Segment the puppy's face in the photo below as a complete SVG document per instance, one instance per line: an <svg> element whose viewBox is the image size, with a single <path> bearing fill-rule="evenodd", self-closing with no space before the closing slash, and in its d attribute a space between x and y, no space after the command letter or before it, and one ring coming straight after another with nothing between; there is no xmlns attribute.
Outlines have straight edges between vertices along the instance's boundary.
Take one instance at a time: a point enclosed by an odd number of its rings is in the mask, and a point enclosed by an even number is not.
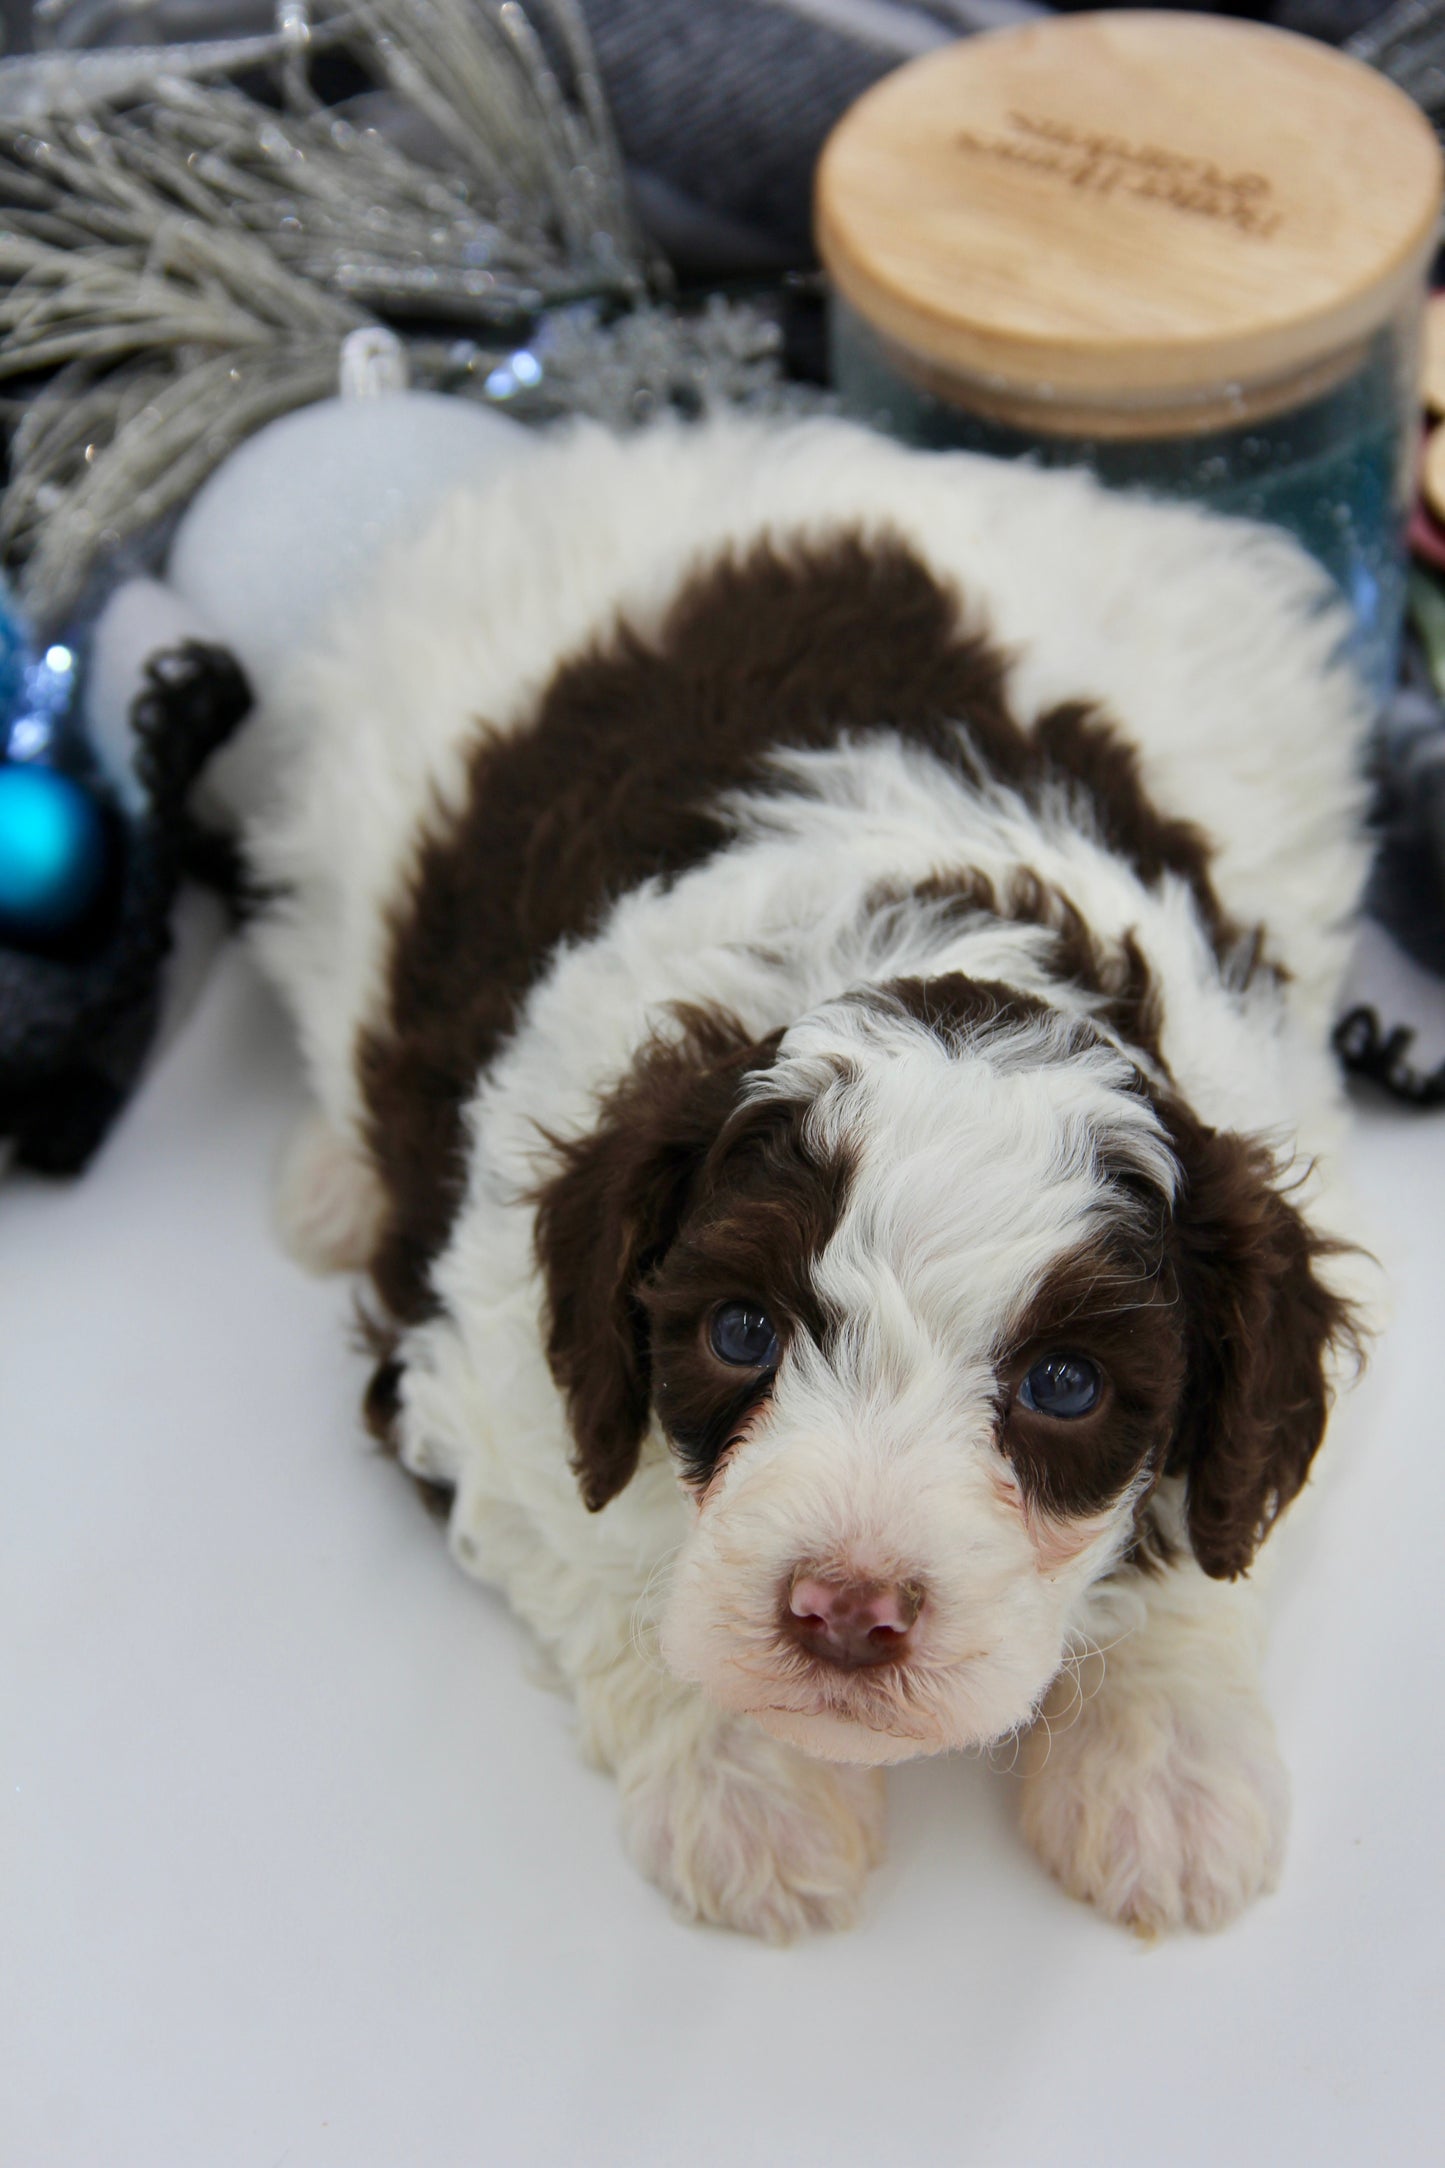
<svg viewBox="0 0 1445 2168"><path fill-rule="evenodd" d="M662 1653L674 1672L816 1755L879 1763L993 1739L1027 1719L1061 1664L1082 1593L1129 1549L1140 1503L1167 1468L1189 1476L1196 1546L1210 1571L1239 1571L1270 1514L1298 1487L1323 1419L1322 1349L1340 1321L1311 1273L1311 1238L1271 1185L1263 1153L1159 1110L1130 1060L1091 1028L1000 990L964 981L834 1003L763 1050L703 1055L690 1091L685 1053L672 1047L628 1113L622 1095L544 1204L538 1231L553 1294L553 1362L571 1400L581 1472L595 1504L625 1481L616 1426L659 1429L674 1456L691 1518L662 1609ZM558 1283L587 1256L624 1261L624 1313ZM1203 1236L1185 1220L1191 1184L1215 1218ZM622 1348L623 1383L599 1353ZM1233 1241L1224 1223L1231 1209L1249 1224Z"/></svg>

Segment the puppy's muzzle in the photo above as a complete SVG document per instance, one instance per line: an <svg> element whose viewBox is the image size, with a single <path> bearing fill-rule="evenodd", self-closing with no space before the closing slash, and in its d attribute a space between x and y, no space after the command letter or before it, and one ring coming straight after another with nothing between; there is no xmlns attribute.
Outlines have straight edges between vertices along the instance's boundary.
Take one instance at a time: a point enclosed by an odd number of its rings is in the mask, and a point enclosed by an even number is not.
<svg viewBox="0 0 1445 2168"><path fill-rule="evenodd" d="M897 1663L909 1655L912 1632L923 1607L923 1590L915 1583L828 1577L805 1566L794 1572L781 1609L781 1626L787 1635L812 1658L845 1671Z"/></svg>

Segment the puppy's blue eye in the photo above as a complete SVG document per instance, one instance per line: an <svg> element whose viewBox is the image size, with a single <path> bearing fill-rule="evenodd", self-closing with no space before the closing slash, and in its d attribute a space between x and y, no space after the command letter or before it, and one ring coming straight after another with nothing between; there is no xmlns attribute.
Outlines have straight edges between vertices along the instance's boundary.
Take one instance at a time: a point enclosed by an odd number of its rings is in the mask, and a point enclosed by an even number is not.
<svg viewBox="0 0 1445 2168"><path fill-rule="evenodd" d="M1102 1376L1096 1365L1084 1358L1062 1354L1051 1354L1036 1362L1022 1381L1018 1396L1022 1405L1050 1417L1068 1419L1088 1414L1098 1402L1102 1388Z"/></svg>
<svg viewBox="0 0 1445 2168"><path fill-rule="evenodd" d="M779 1349L778 1336L766 1313L754 1305L742 1302L722 1304L713 1314L709 1334L712 1350L721 1361L731 1365L766 1370L776 1364Z"/></svg>

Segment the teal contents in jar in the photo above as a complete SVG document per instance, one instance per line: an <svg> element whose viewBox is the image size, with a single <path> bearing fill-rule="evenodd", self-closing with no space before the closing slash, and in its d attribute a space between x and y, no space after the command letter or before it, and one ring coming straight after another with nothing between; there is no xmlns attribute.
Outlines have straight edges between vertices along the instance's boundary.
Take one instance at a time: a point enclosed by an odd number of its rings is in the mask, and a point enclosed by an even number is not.
<svg viewBox="0 0 1445 2168"><path fill-rule="evenodd" d="M1376 334L1357 367L1321 395L1284 411L1196 434L1101 437L1031 432L969 412L904 375L870 327L835 294L832 306L833 379L847 411L911 443L930 448L965 449L1052 466L1085 466L1112 487L1202 503L1219 511L1272 524L1292 534L1325 568L1350 605L1354 622L1349 651L1369 691L1383 704L1395 684L1406 588L1405 529L1413 486L1416 439L1416 325L1413 316Z"/></svg>

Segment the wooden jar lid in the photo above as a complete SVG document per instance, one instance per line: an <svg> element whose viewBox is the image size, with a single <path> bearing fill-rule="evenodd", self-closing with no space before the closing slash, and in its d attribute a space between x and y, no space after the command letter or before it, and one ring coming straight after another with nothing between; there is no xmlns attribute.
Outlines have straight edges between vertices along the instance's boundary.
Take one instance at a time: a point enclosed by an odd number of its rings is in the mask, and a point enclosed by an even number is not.
<svg viewBox="0 0 1445 2168"><path fill-rule="evenodd" d="M837 291L926 377L954 381L962 404L1052 403L1061 427L1069 410L1127 409L1137 427L1200 426L1169 417L1226 403L1239 415L1255 392L1310 378L1388 320L1420 279L1441 207L1442 162L1431 127L1407 95L1363 65L1302 37L1241 21L1143 10L1062 17L964 40L884 78L843 117L825 147L816 184L817 244Z"/></svg>

